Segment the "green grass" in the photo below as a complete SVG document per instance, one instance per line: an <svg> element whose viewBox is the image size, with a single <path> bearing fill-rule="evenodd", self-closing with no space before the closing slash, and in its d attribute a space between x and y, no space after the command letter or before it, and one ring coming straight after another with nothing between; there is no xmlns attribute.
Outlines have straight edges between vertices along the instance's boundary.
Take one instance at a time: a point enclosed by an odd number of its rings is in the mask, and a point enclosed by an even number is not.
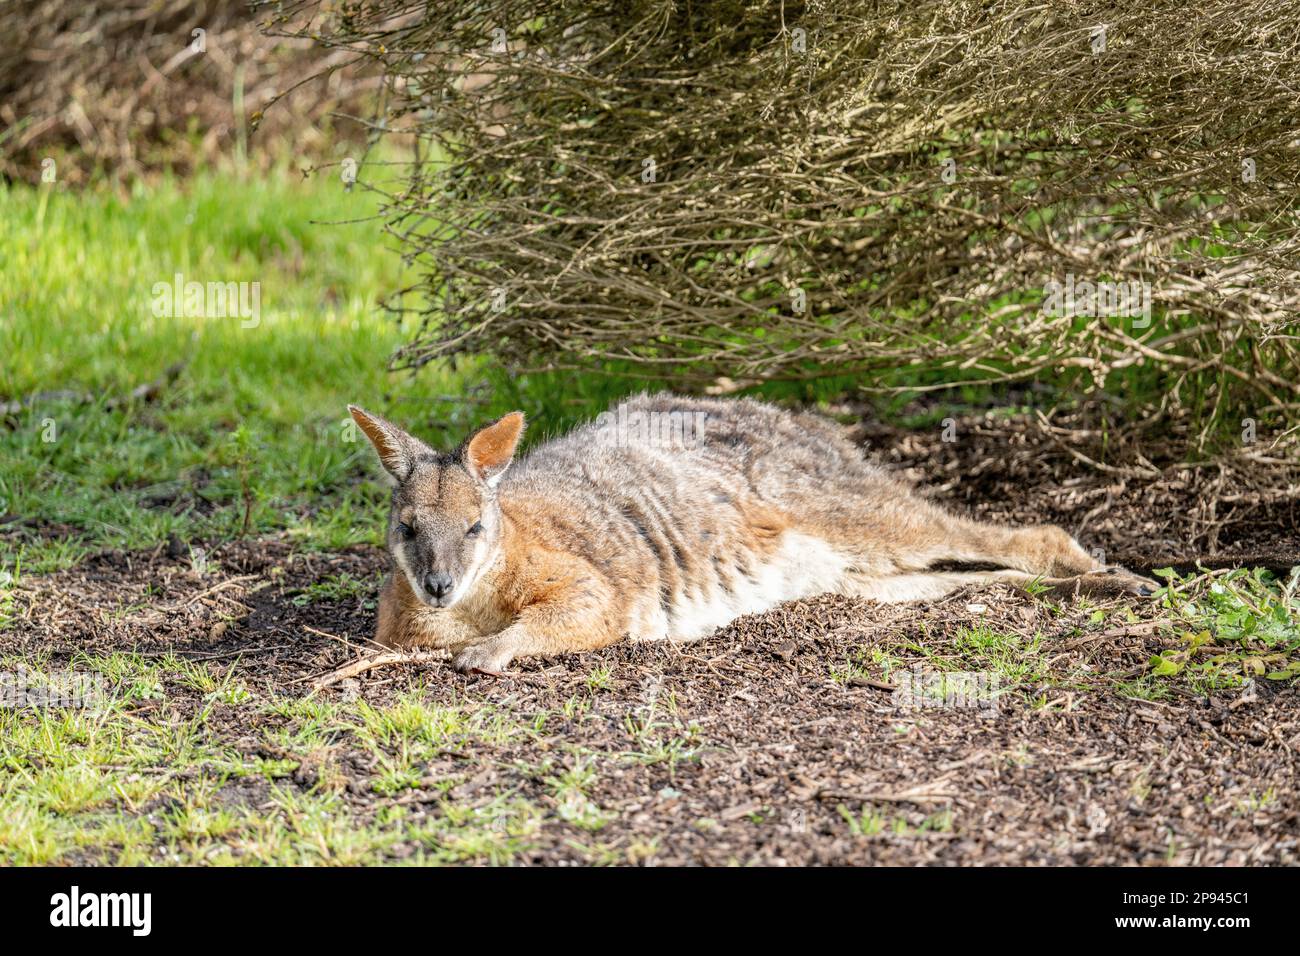
<svg viewBox="0 0 1300 956"><path fill-rule="evenodd" d="M1156 678L1183 678L1203 692L1240 687L1250 680L1291 681L1300 676L1300 568L1293 568L1287 579L1279 580L1267 570L1255 568L1183 577L1165 571L1168 585L1159 595L1167 614L1167 628L1177 645L1150 658L1150 674Z"/></svg>
<svg viewBox="0 0 1300 956"><path fill-rule="evenodd" d="M914 836L931 832L946 833L953 831L954 815L949 809L923 818L918 813L919 822L914 823L902 814L888 815L867 804L856 814L851 812L841 803L835 809L847 825L851 834L856 837L874 837L887 835L902 836Z"/></svg>
<svg viewBox="0 0 1300 956"><path fill-rule="evenodd" d="M1058 654L1059 639L1070 639L1143 622L1131 605L1093 609L1085 624L1048 636L1037 630L1024 633L980 624L958 627L950 637L931 638L922 625L920 640L887 636L853 649L843 659L827 661L828 677L839 685L871 680L907 684L911 667L932 678L938 699L946 693L943 675L960 672L984 675L993 685L992 697L1013 692L1040 706L1045 702L1036 688L1108 692L1136 700L1165 700L1179 692L1205 694L1248 691L1248 682L1293 682L1300 674L1300 567L1281 580L1264 569L1254 568L1179 576L1168 571L1158 573L1168 582L1153 598L1153 636L1164 648L1149 656L1140 674L1133 674L1127 660L1123 669L1081 669L1073 655ZM969 693L959 681L952 687L956 693ZM1048 607L1061 611L1049 598L1038 598Z"/></svg>
<svg viewBox="0 0 1300 956"><path fill-rule="evenodd" d="M90 393L94 403L43 399L17 416L15 428L0 427L0 513L26 518L26 534L0 537L4 567L12 567L20 550L28 574L68 565L91 547L150 547L169 535L224 539L242 533L247 505L250 533L287 529L309 546L331 546L375 537L382 491L370 480L370 449L344 426L348 401L359 402L417 424L437 414L422 394L457 391L451 377L428 372L418 387L385 371L386 361L405 335L375 304L402 281L399 259L384 247L377 224L372 217L375 199L326 177L301 182L287 176L258 179L208 171L184 186L168 180L124 197L105 191L83 193L0 187L0 269L0 396L9 401L52 390ZM260 282L261 324L246 328L239 318L158 318L152 313L153 286L180 272L189 280ZM188 362L180 376L155 402L105 408L177 362Z"/></svg>
<svg viewBox="0 0 1300 956"><path fill-rule="evenodd" d="M73 674L94 676L97 686L88 707L0 707L0 865L103 863L122 865L351 865L385 863L511 863L547 842L570 841L588 863L611 863L652 856L653 847L607 847L592 838L616 816L597 801L598 781L628 765L628 755L619 746L593 749L541 734L532 714L512 712L479 698L431 701L432 688L420 683L383 704L285 696L232 663L195 662L167 654L115 653L101 656L79 655L64 666L42 659L24 661L28 670L55 684ZM495 783L457 790L494 765L501 774ZM506 759L502 749L521 742L538 760Z"/></svg>
<svg viewBox="0 0 1300 956"><path fill-rule="evenodd" d="M340 601L344 600L365 601L373 606L373 597L379 588L380 581L376 579L359 578L345 572L340 574L329 576L302 589L292 598L292 603L297 606L305 606L321 600Z"/></svg>

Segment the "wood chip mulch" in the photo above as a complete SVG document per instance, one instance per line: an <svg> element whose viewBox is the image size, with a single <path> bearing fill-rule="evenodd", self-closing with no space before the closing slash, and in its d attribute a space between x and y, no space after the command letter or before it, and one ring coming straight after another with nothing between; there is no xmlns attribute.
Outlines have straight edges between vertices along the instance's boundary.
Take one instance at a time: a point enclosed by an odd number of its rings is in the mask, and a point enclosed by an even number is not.
<svg viewBox="0 0 1300 956"><path fill-rule="evenodd" d="M541 731L493 743L469 733L426 769L426 782L456 781L451 798L484 805L503 792L553 806L547 774L583 762L595 772L588 796L608 819L595 833L574 827L552 806L528 858L537 864L591 859L580 847L605 846L619 859L659 863L1130 864L1296 864L1300 815L1300 711L1294 686L1261 683L1258 689L1204 695L1185 690L1156 702L1125 697L1114 681L1143 674L1147 659L1171 640L1150 622L1155 609L1138 605L1135 621L1085 630L1089 608L1043 603L998 587L959 593L933 605L882 606L830 595L794 603L735 622L705 641L685 646L623 645L582 657L518 663L511 677L461 676L439 663L379 668L320 693L381 706L414 689L431 703L495 710L523 727L547 713ZM366 546L329 554L299 554L282 538L215 547L200 570L161 547L148 554L105 553L71 570L21 583L25 615L0 637L0 654L66 660L76 652L169 651L229 670L261 694L302 696L309 681L354 657L373 629L373 597L303 601L304 588L338 573L378 581L385 556ZM971 627L1041 638L1049 676L1005 682L994 706L910 706L892 689L911 674L968 661ZM348 800L363 814L398 801L417 813L440 813L435 791L380 797L369 787L370 769L361 754L344 755ZM211 731L253 755L264 746L246 711L221 704L209 716ZM167 694L181 706L199 707L200 696L177 684ZM294 779L305 788L316 782L306 762Z"/></svg>

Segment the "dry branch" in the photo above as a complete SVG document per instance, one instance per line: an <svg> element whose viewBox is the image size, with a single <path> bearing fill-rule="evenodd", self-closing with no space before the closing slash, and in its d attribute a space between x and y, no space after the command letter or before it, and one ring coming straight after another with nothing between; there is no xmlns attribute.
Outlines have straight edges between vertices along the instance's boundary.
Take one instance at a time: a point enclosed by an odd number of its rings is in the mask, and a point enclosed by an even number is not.
<svg viewBox="0 0 1300 956"><path fill-rule="evenodd" d="M30 183L41 182L43 160L53 160L58 184L83 184L97 168L114 180L165 168L181 171L239 152L254 168L272 165L283 153L258 151L258 135L291 140L296 161L338 154L340 135L358 145L364 138L364 128L330 121L338 112L358 112L375 97L379 77L358 75L342 51L322 51L311 39L286 41L261 34L248 0L6 0L0 13L8 42L0 44L0 176ZM292 107L267 112L261 133L256 132L263 111L275 97L296 86ZM330 72L330 82L307 83L324 69Z"/></svg>
<svg viewBox="0 0 1300 956"><path fill-rule="evenodd" d="M398 364L489 354L518 369L612 368L683 386L852 374L864 390L1039 381L1086 400L1141 386L1144 406L1127 412L1168 429L1190 414L1189 443L1250 417L1263 432L1285 433L1300 407L1300 112L1300 0L1038 4L1035 0L769 3L741 0L683 5L670 0L591 5L548 0L425 3L420 0L359 0L342 11L310 1L286 4L276 27L381 63L392 91L387 127L417 134L421 152L402 194L389 196L388 229L422 273L423 300L392 303L423 323ZM1149 291L1150 316L1047 308L1050 281L1135 284ZM1294 434L1281 457L1296 458Z"/></svg>
<svg viewBox="0 0 1300 956"><path fill-rule="evenodd" d="M435 661L444 662L448 659L445 652L401 652L388 651L366 655L342 666L316 679L312 684L310 690L314 693L347 679L380 667L398 664L410 664L430 663Z"/></svg>

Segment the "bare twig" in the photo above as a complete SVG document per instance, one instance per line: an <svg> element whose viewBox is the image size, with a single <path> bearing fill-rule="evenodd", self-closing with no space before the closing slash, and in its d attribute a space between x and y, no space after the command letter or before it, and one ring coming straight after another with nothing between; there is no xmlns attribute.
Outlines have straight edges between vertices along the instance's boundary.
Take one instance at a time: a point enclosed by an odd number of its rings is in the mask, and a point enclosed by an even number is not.
<svg viewBox="0 0 1300 956"><path fill-rule="evenodd" d="M362 657L317 678L311 685L310 693L314 693L347 679L377 668L398 664L418 664L447 661L446 652L401 652L387 651Z"/></svg>

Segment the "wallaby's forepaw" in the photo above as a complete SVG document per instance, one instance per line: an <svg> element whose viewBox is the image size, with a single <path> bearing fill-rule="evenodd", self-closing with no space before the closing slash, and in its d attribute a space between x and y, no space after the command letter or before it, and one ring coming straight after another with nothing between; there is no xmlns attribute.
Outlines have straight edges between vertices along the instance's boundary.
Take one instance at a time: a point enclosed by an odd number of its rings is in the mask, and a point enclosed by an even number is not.
<svg viewBox="0 0 1300 956"><path fill-rule="evenodd" d="M506 669L514 658L514 650L507 645L495 639L491 639L480 643L471 645L456 653L452 660L453 667L459 672L466 673L477 671L494 674L498 674Z"/></svg>

